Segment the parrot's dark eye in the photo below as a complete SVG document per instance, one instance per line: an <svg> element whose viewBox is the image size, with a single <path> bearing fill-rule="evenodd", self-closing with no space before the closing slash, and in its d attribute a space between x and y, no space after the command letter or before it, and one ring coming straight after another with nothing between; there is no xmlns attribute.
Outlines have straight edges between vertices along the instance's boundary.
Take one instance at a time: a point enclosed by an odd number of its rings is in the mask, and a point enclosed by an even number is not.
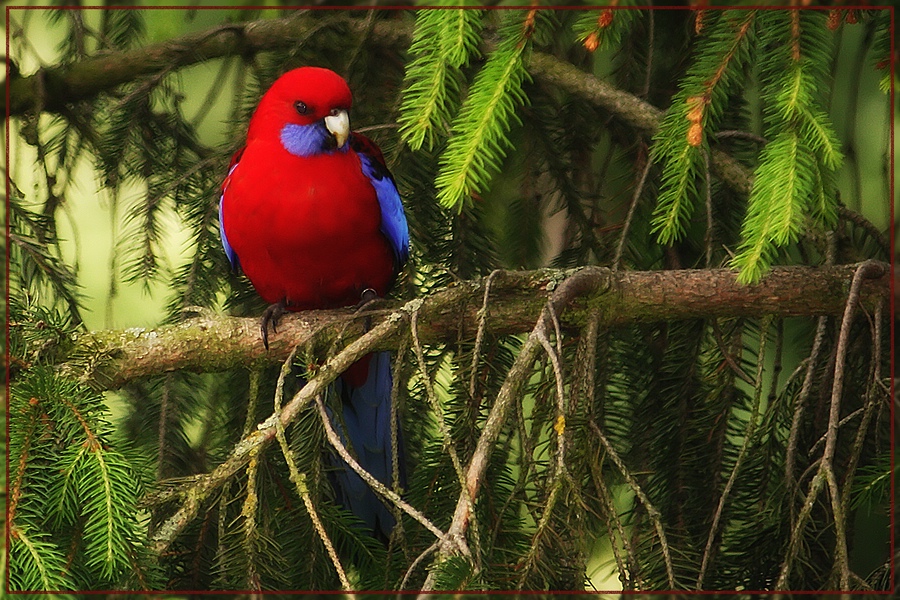
<svg viewBox="0 0 900 600"><path fill-rule="evenodd" d="M294 104L295 109L299 115L306 115L309 111L309 109L305 102L300 101L296 101Z"/></svg>

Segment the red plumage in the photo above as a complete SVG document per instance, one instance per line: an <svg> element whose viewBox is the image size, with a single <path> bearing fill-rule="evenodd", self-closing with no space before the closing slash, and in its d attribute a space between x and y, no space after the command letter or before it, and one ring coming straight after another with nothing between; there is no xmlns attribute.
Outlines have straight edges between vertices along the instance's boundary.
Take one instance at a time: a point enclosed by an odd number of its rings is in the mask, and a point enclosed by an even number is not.
<svg viewBox="0 0 900 600"><path fill-rule="evenodd" d="M250 122L247 144L225 183L221 208L223 230L244 271L262 298L269 303L284 302L288 311L356 305L363 290L370 288L383 297L395 279L395 263L389 243L380 229L382 217L375 188L363 172L360 157L351 143L342 151L299 156L287 150L281 138L285 124L310 125L339 110L348 110L353 100L344 80L329 70L308 67L285 73L264 95ZM308 112L300 115L296 104L302 101Z"/></svg>
<svg viewBox="0 0 900 600"><path fill-rule="evenodd" d="M225 182L220 203L220 226L224 250L233 266L240 266L262 298L273 305L264 314L261 323L262 340L268 349L268 324L274 327L283 307L292 311L355 305L365 290L370 289L384 297L409 254L409 235L400 195L376 145L363 136L351 133L348 112L353 101L346 82L331 70L307 67L287 72L264 94L249 126L247 144L236 156ZM398 447L399 485L405 485L401 437L391 403L393 385L389 352L378 352L359 359L332 388L342 401L342 430L364 468L383 483L391 485L394 468L394 449ZM359 476L334 457L333 477L339 502L350 509L375 535L388 539L396 519Z"/></svg>

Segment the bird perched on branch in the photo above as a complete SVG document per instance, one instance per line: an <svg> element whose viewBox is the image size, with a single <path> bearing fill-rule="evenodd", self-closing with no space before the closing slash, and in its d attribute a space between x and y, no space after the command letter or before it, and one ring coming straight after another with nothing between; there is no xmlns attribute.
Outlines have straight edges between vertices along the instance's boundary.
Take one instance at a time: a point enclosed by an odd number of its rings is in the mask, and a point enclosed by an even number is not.
<svg viewBox="0 0 900 600"><path fill-rule="evenodd" d="M235 156L224 183L219 212L222 244L234 269L240 268L269 306L261 320L262 340L268 350L268 326L274 331L283 312L357 305L365 298L386 295L410 254L408 228L399 193L379 148L365 136L351 131L349 117L353 97L345 80L331 70L306 66L283 74L262 97L250 121L246 145ZM343 400L342 438L349 441L362 467L390 488L392 476L391 368L389 352L372 353L354 364L334 386ZM395 518L361 478L342 463L335 476L338 499L378 535L389 536Z"/></svg>

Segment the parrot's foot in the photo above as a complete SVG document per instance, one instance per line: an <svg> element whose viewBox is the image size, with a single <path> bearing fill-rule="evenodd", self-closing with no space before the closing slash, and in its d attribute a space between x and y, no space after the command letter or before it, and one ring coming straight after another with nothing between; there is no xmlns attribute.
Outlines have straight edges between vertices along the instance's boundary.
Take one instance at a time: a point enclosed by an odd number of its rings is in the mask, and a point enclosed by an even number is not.
<svg viewBox="0 0 900 600"><path fill-rule="evenodd" d="M362 308L366 305L375 300L379 298L378 294L373 288L367 288L361 292L360 296L360 300L358 304L357 303L357 308Z"/></svg>
<svg viewBox="0 0 900 600"><path fill-rule="evenodd" d="M273 333L277 333L277 323L286 310L286 305L284 300L277 303L272 304L266 309L261 318L260 325L261 334L264 346L267 350L269 349L268 340L268 326L271 322Z"/></svg>
<svg viewBox="0 0 900 600"><path fill-rule="evenodd" d="M375 290L371 288L367 288L360 293L360 300L356 307L357 313L365 313L380 298ZM371 315L365 315L364 322L364 331L367 332L371 329Z"/></svg>

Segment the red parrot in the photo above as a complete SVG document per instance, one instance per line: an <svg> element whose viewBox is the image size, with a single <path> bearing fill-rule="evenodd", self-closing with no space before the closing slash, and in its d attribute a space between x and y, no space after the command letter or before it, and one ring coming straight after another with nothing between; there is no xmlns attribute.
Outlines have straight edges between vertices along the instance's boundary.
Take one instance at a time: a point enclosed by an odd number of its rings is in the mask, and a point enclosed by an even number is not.
<svg viewBox="0 0 900 600"><path fill-rule="evenodd" d="M305 66L283 74L262 97L250 121L246 145L236 154L224 184L219 208L221 241L233 268L241 268L269 307L261 318L262 340L268 349L268 323L275 329L282 312L356 305L367 295L386 296L409 255L409 233L400 195L378 147L366 137L350 130L349 115L353 97L345 80L329 69ZM390 353L382 352L366 356L344 374L335 386L343 401L343 440L349 440L362 467L390 488L392 474ZM337 498L378 535L388 536L394 524L393 515L356 474L342 463L335 473Z"/></svg>

